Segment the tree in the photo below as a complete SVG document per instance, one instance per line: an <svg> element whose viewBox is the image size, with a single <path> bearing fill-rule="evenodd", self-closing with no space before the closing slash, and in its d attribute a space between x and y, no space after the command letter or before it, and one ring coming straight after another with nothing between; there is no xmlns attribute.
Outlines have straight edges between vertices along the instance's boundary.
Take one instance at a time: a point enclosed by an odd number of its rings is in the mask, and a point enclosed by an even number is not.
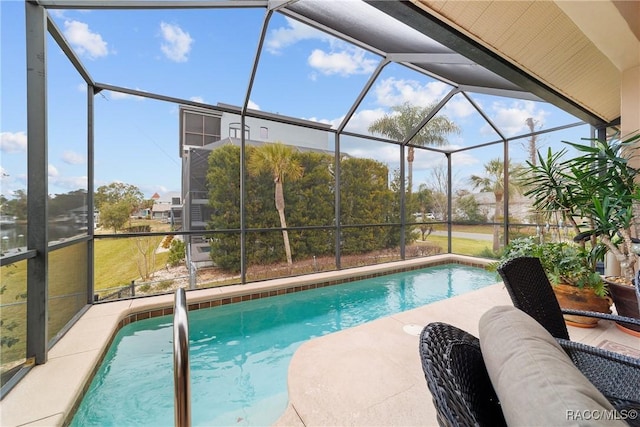
<svg viewBox="0 0 640 427"><path fill-rule="evenodd" d="M503 216L503 200L505 191L514 192L519 191L520 186L513 181L509 181L509 188L505 189L505 183L504 162L499 158L490 160L485 166L485 175L481 176L477 175L472 175L470 179L475 188L482 191L493 192L495 199L495 211L493 221L496 222ZM498 252L500 248L499 233L500 225L494 225L493 248L494 252ZM508 169L510 173L517 173L522 168L518 167L512 168L510 162Z"/></svg>
<svg viewBox="0 0 640 427"><path fill-rule="evenodd" d="M119 205L117 209L119 210L126 206L128 207L128 217L141 207L143 203L144 197L143 193L136 186L119 182L114 182L110 184L98 187L95 196L95 205L100 211L101 221L103 217L103 209L108 205Z"/></svg>
<svg viewBox="0 0 640 427"><path fill-rule="evenodd" d="M401 105L392 107L392 112L374 121L368 128L369 132L374 133L378 133L398 141L404 141L416 128L427 115L435 108L435 104L429 105L425 107L414 106L407 102ZM407 179L407 192L412 193L412 167L414 159L414 153L415 149L413 145L422 146L430 145L437 146L445 145L447 142L446 135L453 133L460 133L460 128L445 115L437 115L427 122L410 141L411 145L408 146L407 157L408 168Z"/></svg>
<svg viewBox="0 0 640 427"><path fill-rule="evenodd" d="M11 216L15 217L20 220L25 220L27 217L27 194L25 190L17 190L13 192L13 197L9 199L3 197L1 212L2 214Z"/></svg>
<svg viewBox="0 0 640 427"><path fill-rule="evenodd" d="M275 185L275 190L274 194L275 206L279 216L285 250L286 257L288 265L292 267L292 257L286 222L285 211L284 184L285 178L293 181L300 179L303 175L304 170L296 158L293 148L278 142L273 144L265 144L255 149L249 158L248 165L248 170L250 174L256 176L262 173L269 173L271 176Z"/></svg>
<svg viewBox="0 0 640 427"><path fill-rule="evenodd" d="M389 188L389 171L386 165L373 159L344 157L341 162L341 215L340 222L344 225L377 224L392 222L389 217L394 195ZM341 240L343 254L359 254L387 247L385 227L369 226L371 227L343 227ZM399 209L394 214L399 215Z"/></svg>
<svg viewBox="0 0 640 427"><path fill-rule="evenodd" d="M528 154L529 162L535 166L536 164L538 148L537 146L538 140L538 135L532 133L536 132L536 128L541 129L541 124L537 121L530 117L525 120L526 124L532 134L524 145L526 150Z"/></svg>
<svg viewBox="0 0 640 427"><path fill-rule="evenodd" d="M62 194L57 194L52 198L49 199L49 210L48 214L50 218L60 215L67 215L75 209L82 208L86 209L86 197L87 193L86 190L80 189Z"/></svg>
<svg viewBox="0 0 640 427"><path fill-rule="evenodd" d="M431 200L432 210L435 214L436 218L445 220L448 219L448 172L446 166L442 164L431 169L429 183L426 184L431 191Z"/></svg>
<svg viewBox="0 0 640 427"><path fill-rule="evenodd" d="M153 211L153 207L155 203L155 201L152 197L151 199L142 200L142 201L139 207L141 208L139 209L148 209L150 213L151 212Z"/></svg>
<svg viewBox="0 0 640 427"><path fill-rule="evenodd" d="M184 241L181 239L174 238L171 242L168 259L167 262L170 266L175 267L184 261L186 256L186 247Z"/></svg>
<svg viewBox="0 0 640 427"><path fill-rule="evenodd" d="M455 203L456 209L455 208L454 220L462 222L475 223L486 222L487 220L486 216L481 213L479 208L479 204L473 195L461 190L457 196Z"/></svg>
<svg viewBox="0 0 640 427"><path fill-rule="evenodd" d="M100 220L102 225L107 228L113 228L116 234L130 218L130 205L125 201L119 201L121 202L109 203L104 203L100 210Z"/></svg>
<svg viewBox="0 0 640 427"><path fill-rule="evenodd" d="M358 254L397 246L400 236L398 227L380 226L382 224L399 222L398 193L389 188L389 170L385 164L371 159L345 157L341 159L342 215L339 222L346 225L373 224L367 227L345 227L342 231L341 241L343 254ZM226 145L211 151L207 175L207 185L212 213L208 223L210 232L211 259L222 269L236 272L240 270L240 244L239 233L230 231L239 229L240 207L239 195L240 147ZM287 180L285 195L287 227L332 225L335 220L335 175L334 156L322 153L302 151L296 154L296 160L304 170L304 175L295 181ZM253 231L246 233L246 259L248 265L256 264L265 265L283 260L284 248L282 235L268 230L277 226L279 219L278 211L273 209L274 191L272 174L268 171L255 175L249 174L246 179L244 207L247 227L262 231ZM307 229L288 232L292 252L299 259L334 254L336 236L330 231L317 229ZM258 148L249 146L245 154L249 160Z"/></svg>
<svg viewBox="0 0 640 427"><path fill-rule="evenodd" d="M142 280L150 280L153 276L155 264L155 259L156 249L158 245L158 238L154 236L143 236L132 239L134 244L132 250L136 259L138 271Z"/></svg>
<svg viewBox="0 0 640 427"><path fill-rule="evenodd" d="M309 152L300 152L298 156L298 160L304 169L304 175L294 182L289 182L286 200L287 210L287 221L290 226L321 226L332 224L335 216L335 199L334 156L325 153ZM295 231L295 239L290 232L292 251L298 257L310 258L316 256L330 255L334 253L335 243L335 235L324 230L305 229Z"/></svg>
<svg viewBox="0 0 640 427"><path fill-rule="evenodd" d="M240 229L240 147L231 145L225 145L214 150L209 154L207 176L207 187L209 191L209 204L213 212L209 219L208 228L212 230ZM240 240L237 233L219 233L212 236L210 240L211 252L211 257L215 264L225 270L235 272L240 271ZM249 203L244 206L247 210L252 209L253 198L248 198Z"/></svg>
<svg viewBox="0 0 640 427"><path fill-rule="evenodd" d="M432 202L432 191L425 183L421 183L418 188L418 190L413 199L417 205L420 215L420 221L423 222L419 226L421 234L421 240L424 241L428 232L430 233L433 227L424 223L427 219L427 211L431 211L430 207ZM409 213L413 215L413 212Z"/></svg>

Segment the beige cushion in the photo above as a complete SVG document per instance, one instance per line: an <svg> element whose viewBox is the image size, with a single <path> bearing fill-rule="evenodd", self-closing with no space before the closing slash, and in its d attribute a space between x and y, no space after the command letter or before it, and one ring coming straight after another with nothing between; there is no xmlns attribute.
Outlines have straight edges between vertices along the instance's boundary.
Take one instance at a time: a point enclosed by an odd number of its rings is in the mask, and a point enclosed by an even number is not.
<svg viewBox="0 0 640 427"><path fill-rule="evenodd" d="M579 425L583 426L626 425L623 421L604 421L599 417L614 409L607 400L574 365L568 356L553 337L537 322L527 314L511 306L502 306L491 309L482 316L479 326L480 345L489 376L502 406L508 426L556 426Z"/></svg>

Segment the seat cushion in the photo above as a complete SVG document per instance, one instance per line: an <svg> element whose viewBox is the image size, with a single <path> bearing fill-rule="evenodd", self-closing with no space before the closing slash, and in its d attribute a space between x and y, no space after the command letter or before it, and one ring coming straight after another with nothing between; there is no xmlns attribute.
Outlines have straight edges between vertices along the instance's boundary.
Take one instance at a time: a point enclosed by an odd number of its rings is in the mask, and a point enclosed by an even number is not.
<svg viewBox="0 0 640 427"><path fill-rule="evenodd" d="M568 356L556 341L538 322L522 311L511 306L493 307L481 317L479 326L480 344L487 371L501 404L504 416L508 426L627 425L619 420L607 420L602 418L612 418L613 408L606 398L587 379L575 366Z"/></svg>

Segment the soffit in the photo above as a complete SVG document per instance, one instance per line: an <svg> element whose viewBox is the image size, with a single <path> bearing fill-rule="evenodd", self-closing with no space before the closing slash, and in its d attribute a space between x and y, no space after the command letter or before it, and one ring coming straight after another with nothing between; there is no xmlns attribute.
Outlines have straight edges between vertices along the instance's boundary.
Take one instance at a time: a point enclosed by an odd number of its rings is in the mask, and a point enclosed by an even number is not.
<svg viewBox="0 0 640 427"><path fill-rule="evenodd" d="M562 95L607 121L616 120L620 115L620 95L621 73L609 59L553 1L449 1L411 0L417 7L445 22L516 66Z"/></svg>

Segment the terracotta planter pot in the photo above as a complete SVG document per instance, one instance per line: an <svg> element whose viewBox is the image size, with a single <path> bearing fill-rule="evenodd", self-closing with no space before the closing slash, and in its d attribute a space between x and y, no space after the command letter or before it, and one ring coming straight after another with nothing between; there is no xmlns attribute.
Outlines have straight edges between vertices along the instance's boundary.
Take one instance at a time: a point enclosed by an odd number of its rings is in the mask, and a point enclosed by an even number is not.
<svg viewBox="0 0 640 427"><path fill-rule="evenodd" d="M595 294L592 289L582 289L574 286L563 284L553 285L553 290L561 308L589 311L593 311L605 313L610 313L611 299L607 297L601 297ZM563 315L565 321L568 325L588 328L592 328L597 325L598 319L583 316Z"/></svg>
<svg viewBox="0 0 640 427"><path fill-rule="evenodd" d="M622 316L636 318L640 318L640 312L634 286L632 285L618 283L606 277L605 282L606 282L611 296L616 308L617 313ZM628 330L636 332L640 337L640 326L633 325L621 322L616 322L626 333Z"/></svg>

